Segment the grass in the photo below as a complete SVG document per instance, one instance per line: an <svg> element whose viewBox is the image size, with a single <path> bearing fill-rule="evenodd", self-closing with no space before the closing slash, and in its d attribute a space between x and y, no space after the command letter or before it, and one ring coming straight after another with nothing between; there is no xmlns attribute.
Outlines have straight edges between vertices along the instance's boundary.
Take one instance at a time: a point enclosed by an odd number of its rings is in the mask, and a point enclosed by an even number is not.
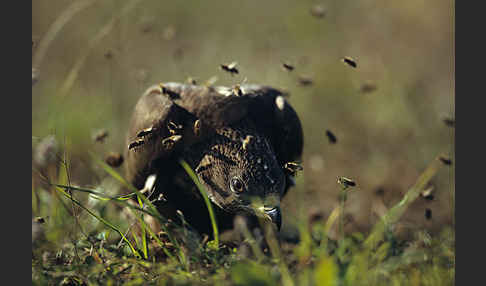
<svg viewBox="0 0 486 286"><path fill-rule="evenodd" d="M198 1L73 1L32 1L33 66L39 74L32 92L33 171L32 180L32 282L37 285L453 285L455 272L454 165L449 173L433 157L439 152L449 152L454 159L454 129L444 125L440 118L444 113L454 118L453 8L445 1L380 3L376 1L326 1L326 17L316 19L309 15L312 2L283 0L279 5L271 1L245 1L237 6L231 1L214 0L209 3ZM305 170L281 204L285 212L284 227L295 227L299 240L283 241L265 221L261 221L263 233L251 232L243 219L236 221L242 243L228 243L219 232L209 203L207 215L211 218L215 240L209 242L193 233L187 226L171 223L154 208L150 198L131 186L117 170L106 165L101 159L108 151L120 151L126 148L124 139L129 118L138 97L149 84L164 81L183 81L188 77L196 78L199 84L217 77L216 85L232 86L247 77L249 83L266 84L289 91L288 99L301 118L305 136L303 162ZM48 134L54 134L64 152L57 158L37 160L37 144ZM376 221L363 219L375 214L368 204L378 190L384 190L387 210ZM218 69L220 63L238 61L241 74L232 77ZM110 134L103 145L91 142L91 132L105 128ZM334 180L344 175L357 180L359 187L345 189ZM434 201L420 200L419 193L428 185L435 188ZM357 60L359 66L353 70L339 60L348 55ZM324 131L330 129L338 139L336 144L327 144ZM297 79L305 74L312 77L313 85L302 86ZM359 91L364 83L376 85L376 90L365 94ZM288 61L296 66L293 72L282 71L281 63ZM425 208L433 210L434 218L427 221L422 214ZM348 216L356 220L356 224L348 222Z"/></svg>
<svg viewBox="0 0 486 286"><path fill-rule="evenodd" d="M440 235L432 237L425 232L414 240L398 241L394 236L393 227L422 190L426 187L441 166L438 160L433 161L404 196L375 226L369 234L357 233L340 236L338 241L329 240L327 233L342 213L343 204L338 205L327 218L311 223L300 229L300 241L294 244L278 240L270 223L262 218L260 222L268 248L261 249L255 237L246 227L244 220L237 221L237 229L245 239L238 247L218 241L217 226L209 206L208 212L215 227L215 242L206 244L183 225L168 227L167 220L156 211L146 197L126 182L115 170L101 162L93 154L92 159L104 169L108 179L112 179L121 186L129 187L133 192L127 196L107 196L107 190L70 186L65 184L68 168L60 168L59 174L43 186L33 184L33 214L45 217L45 222L38 225L43 233L33 241L32 280L34 285L54 284L69 285L298 285L454 285L454 243L453 230L445 229ZM128 228L117 218L109 217L111 208L130 210L133 214L130 223L133 228ZM156 234L144 220L147 215L153 217L166 227L162 233ZM82 236L80 230L75 232L67 226L76 220L88 234ZM77 206L78 218L68 214L71 202ZM130 196L136 199L136 203L127 203ZM181 162L189 174L193 173L187 165ZM244 245L249 246L250 251L244 251ZM61 238L74 237L71 241ZM198 184L203 195L203 188Z"/></svg>
<svg viewBox="0 0 486 286"><path fill-rule="evenodd" d="M210 202L207 194L204 188L198 179L194 172L187 163L183 160L181 160L180 163L183 167L187 173L196 185L200 193L203 198L209 214L212 227L213 231L214 241L215 242L210 244L212 247L217 249L219 246L219 236L217 223L212 206Z"/></svg>

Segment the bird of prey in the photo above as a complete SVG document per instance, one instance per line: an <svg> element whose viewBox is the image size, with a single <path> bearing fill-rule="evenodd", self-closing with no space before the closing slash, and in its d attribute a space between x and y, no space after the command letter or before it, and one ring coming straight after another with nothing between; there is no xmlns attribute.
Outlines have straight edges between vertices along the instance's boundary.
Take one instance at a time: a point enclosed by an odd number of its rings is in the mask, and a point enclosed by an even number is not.
<svg viewBox="0 0 486 286"><path fill-rule="evenodd" d="M272 87L248 84L238 86L239 92L224 92L233 89L226 87L212 87L169 82L149 87L138 101L132 115L126 141L128 147L125 154L127 179L137 188L142 189L148 176L156 174L154 197L163 197L164 200L154 201L155 206L164 216L177 219L176 212L181 211L189 224L201 233L211 234L210 219L203 198L193 182L179 163L181 159L187 162L205 188L214 210L220 230L232 229L234 216L238 214L254 218L256 214L251 206L252 198L257 197L263 202L263 210L279 230L282 223L280 201L294 183L295 168L288 168L289 163L295 164L300 160L303 147L303 133L300 121L295 111L285 99L283 93Z"/></svg>

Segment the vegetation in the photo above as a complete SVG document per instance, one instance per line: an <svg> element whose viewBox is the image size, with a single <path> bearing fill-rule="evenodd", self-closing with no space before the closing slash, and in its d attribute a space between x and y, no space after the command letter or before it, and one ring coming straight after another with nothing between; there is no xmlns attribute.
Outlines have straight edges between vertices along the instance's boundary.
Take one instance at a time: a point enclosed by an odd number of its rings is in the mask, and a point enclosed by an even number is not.
<svg viewBox="0 0 486 286"><path fill-rule="evenodd" d="M453 285L455 270L454 187L454 87L453 6L443 1L408 1L393 4L376 1L328 1L320 3L308 1L170 1L53 1L33 1L32 178L32 281L34 285ZM177 225L165 219L151 204L152 198L145 191L135 189L124 180L123 168L105 164L106 154L121 153L127 148L124 137L134 104L145 88L161 81L185 81L189 78L202 85L208 82L229 86L244 82L266 84L285 90L291 95L287 98L300 116L304 130L303 170L282 203L283 227L279 234L264 220L260 220L262 232L249 230L243 219L236 219L234 234L219 233L211 240L192 231L188 224ZM239 73L233 76L220 69L219 65L237 61Z"/></svg>

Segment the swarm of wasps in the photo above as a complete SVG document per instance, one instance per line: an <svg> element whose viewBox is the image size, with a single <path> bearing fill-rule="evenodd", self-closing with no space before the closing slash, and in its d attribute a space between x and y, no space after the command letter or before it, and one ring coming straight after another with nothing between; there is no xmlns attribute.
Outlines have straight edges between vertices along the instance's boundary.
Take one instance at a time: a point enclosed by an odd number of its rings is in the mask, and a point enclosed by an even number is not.
<svg viewBox="0 0 486 286"><path fill-rule="evenodd" d="M167 126L170 136L162 140L162 145L168 150L172 149L178 141L179 142L182 138L183 126L179 124L169 121ZM128 148L129 150L134 149L135 152L138 147L144 145L147 141L151 139L153 135L157 128L153 127L149 127L144 129L137 134L137 139L129 144ZM201 120L197 119L194 123L193 128L193 133L197 136L201 135L202 124ZM157 88L149 92L158 92L164 94L169 94L172 92L165 87L161 83L158 90Z"/></svg>
<svg viewBox="0 0 486 286"><path fill-rule="evenodd" d="M168 129L171 136L162 140L162 143L164 147L168 150L172 149L176 143L182 139L182 135L178 134L182 131L183 127L182 125L175 124L174 122L170 121L169 121L168 125Z"/></svg>
<svg viewBox="0 0 486 286"><path fill-rule="evenodd" d="M167 127L171 136L168 137L162 140L163 146L168 150L174 147L175 143L176 143L182 139L182 135L180 133L184 127L181 125L179 125L171 121L168 122ZM150 140L151 135L153 135L156 128L154 127L150 127L145 129L144 129L137 134L138 139L133 142L129 144L128 149L130 150L146 143L147 140ZM195 132L199 133L201 126L200 120L197 120L194 125Z"/></svg>

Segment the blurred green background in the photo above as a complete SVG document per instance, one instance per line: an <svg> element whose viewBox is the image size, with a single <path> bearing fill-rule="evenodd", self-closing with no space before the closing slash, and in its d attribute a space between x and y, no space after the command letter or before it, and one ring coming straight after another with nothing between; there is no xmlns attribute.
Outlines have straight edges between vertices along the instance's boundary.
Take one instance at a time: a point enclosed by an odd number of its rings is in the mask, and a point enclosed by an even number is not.
<svg viewBox="0 0 486 286"><path fill-rule="evenodd" d="M71 183L84 186L100 184L100 179L90 161L88 150L103 156L110 151L123 152L128 121L137 99L147 87L158 82L176 81L183 82L190 76L202 84L213 76L219 77L215 85L232 85L244 81L268 85L288 91L291 95L288 99L300 116L304 130L303 172L297 177L297 185L284 200L284 229L290 229L298 217L318 213L326 217L337 204L340 187L336 182L339 175L356 180L357 186L346 202L346 231L366 231L375 222L382 211L398 202L431 160L441 153L450 155L454 163L454 128L444 125L443 116L454 118L454 3L450 1L370 1L337 0L333 1L168 1L87 1L41 0L32 2L33 67L38 70L38 81L32 88L32 131L34 148L40 138L53 133L62 144L67 137L67 150L72 157ZM404 235L417 228L426 228L433 232L453 223L454 165L441 170L433 181L435 200L417 200L407 212L398 227ZM240 74L233 77L219 69L219 64L237 61ZM105 128L110 135L102 145L93 142L92 133ZM357 69L344 64L340 59L348 55L357 61ZM312 16L311 11L316 4L326 9L323 17ZM311 77L314 84L306 86L299 85L299 76ZM337 144L329 144L325 130L331 130L337 137ZM282 69L282 62L290 62L296 69L289 73ZM376 90L367 93L361 90L364 84L376 85ZM432 209L432 219L425 219L426 208Z"/></svg>

